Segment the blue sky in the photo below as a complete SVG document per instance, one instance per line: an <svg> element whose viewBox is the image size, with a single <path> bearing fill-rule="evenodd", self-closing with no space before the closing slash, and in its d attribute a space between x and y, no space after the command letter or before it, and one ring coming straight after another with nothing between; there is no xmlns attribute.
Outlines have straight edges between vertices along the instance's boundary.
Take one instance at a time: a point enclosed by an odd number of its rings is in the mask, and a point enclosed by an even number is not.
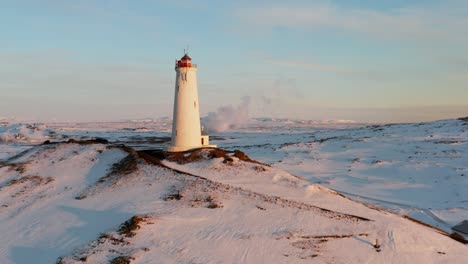
<svg viewBox="0 0 468 264"><path fill-rule="evenodd" d="M54 0L25 1L2 1L0 11L0 116L42 120L85 121L171 116L175 73L173 67L174 60L182 56L184 48L188 45L190 54L199 67L199 91L202 115L225 105L237 105L245 95L251 97L249 115L309 119L350 119L358 121L408 122L468 116L468 1L395 0L289 1L73 1Z"/></svg>

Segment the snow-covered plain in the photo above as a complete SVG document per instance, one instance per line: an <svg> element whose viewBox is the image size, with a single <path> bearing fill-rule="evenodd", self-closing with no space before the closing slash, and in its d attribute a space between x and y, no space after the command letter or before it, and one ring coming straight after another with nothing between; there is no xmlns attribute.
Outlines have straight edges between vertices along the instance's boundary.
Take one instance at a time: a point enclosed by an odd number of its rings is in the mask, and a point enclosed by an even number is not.
<svg viewBox="0 0 468 264"><path fill-rule="evenodd" d="M212 135L212 142L225 150L242 150L258 163L204 151L189 163L190 157L173 159L139 150L162 149L168 145L170 119L103 123L53 123L37 125L0 124L0 188L0 263L104 263L129 260L133 263L303 263L464 263L468 257L467 246L444 235L444 230L450 232L450 227L468 217L468 123L461 120L447 120L417 124L369 125L341 122L318 122L264 119L254 120L241 128ZM110 140L108 144L79 142L39 144L44 141L61 142L71 139L84 140L98 137ZM438 230L405 219L399 215L407 215L443 229ZM373 246L377 238L381 243L380 253ZM375 208L388 209L396 214ZM345 197L330 189L340 191Z"/></svg>
<svg viewBox="0 0 468 264"><path fill-rule="evenodd" d="M340 128L311 128L304 131L300 128L291 128L275 129L271 132L256 131L231 133L225 136L227 140L217 144L227 149L241 149L250 156L304 178L311 182L318 183L338 191L354 199L389 209L398 213L408 215L448 231L454 225L468 218L468 121L454 120L444 120L435 122L411 124L374 125Z"/></svg>

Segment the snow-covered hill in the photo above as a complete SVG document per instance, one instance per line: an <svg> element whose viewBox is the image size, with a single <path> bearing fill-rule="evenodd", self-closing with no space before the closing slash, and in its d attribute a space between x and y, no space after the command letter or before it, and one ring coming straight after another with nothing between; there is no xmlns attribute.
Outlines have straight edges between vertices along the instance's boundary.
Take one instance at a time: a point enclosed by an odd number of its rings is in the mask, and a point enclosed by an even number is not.
<svg viewBox="0 0 468 264"><path fill-rule="evenodd" d="M455 263L468 256L466 246L444 235L442 231L421 225L393 214L356 203L328 189L293 176L282 170L264 165L251 160L240 152L228 153L221 150L206 150L172 156L160 151L137 151L124 146L72 140L68 142L39 145L7 160L0 169L0 221L1 225L0 250L2 263L117 263L182 263L246 262L293 263L311 262L354 263L365 261L376 263ZM380 253L373 247L377 238L382 247Z"/></svg>
<svg viewBox="0 0 468 264"><path fill-rule="evenodd" d="M170 120L152 120L143 122L67 124L25 125L2 124L0 132L13 136L0 143L0 263L204 263L433 263L463 263L468 257L467 246L449 237L450 225L467 218L468 124L462 120L447 120L428 123L366 126L355 124L333 124L319 127L316 122L258 120L237 131L213 135L213 141L228 152L218 149L171 155L160 150L167 145ZM444 230L429 227L400 216L407 214ZM52 142L42 144L39 135ZM381 246L379 251L374 247L377 238ZM235 150L240 149L258 162ZM344 196L326 187L340 190ZM391 209L395 214L375 207ZM364 202L368 205L352 201L348 198Z"/></svg>

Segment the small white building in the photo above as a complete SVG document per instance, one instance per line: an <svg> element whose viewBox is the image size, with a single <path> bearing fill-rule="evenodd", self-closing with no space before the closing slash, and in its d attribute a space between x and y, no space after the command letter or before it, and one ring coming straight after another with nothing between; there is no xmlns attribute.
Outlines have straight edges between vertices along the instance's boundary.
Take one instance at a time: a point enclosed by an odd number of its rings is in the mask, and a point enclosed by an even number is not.
<svg viewBox="0 0 468 264"><path fill-rule="evenodd" d="M209 145L209 136L205 135L202 135L200 121L197 81L197 65L192 63L191 59L186 52L185 54L181 59L176 61L175 68L176 73L175 92L173 117L172 136L171 145L168 149L169 152L178 152L205 147L216 147L216 145Z"/></svg>

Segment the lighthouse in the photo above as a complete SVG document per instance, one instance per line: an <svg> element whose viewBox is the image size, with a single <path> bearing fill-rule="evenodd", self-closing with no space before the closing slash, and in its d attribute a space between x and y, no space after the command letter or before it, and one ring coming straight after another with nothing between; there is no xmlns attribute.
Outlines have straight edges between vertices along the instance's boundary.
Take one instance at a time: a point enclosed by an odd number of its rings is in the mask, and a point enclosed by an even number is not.
<svg viewBox="0 0 468 264"><path fill-rule="evenodd" d="M203 147L216 147L216 145L209 145L209 136L202 134L200 122L200 118L197 83L197 65L192 63L191 59L186 52L180 60L176 60L175 67L176 74L174 104L173 120L171 144L167 151L172 152L180 152Z"/></svg>

